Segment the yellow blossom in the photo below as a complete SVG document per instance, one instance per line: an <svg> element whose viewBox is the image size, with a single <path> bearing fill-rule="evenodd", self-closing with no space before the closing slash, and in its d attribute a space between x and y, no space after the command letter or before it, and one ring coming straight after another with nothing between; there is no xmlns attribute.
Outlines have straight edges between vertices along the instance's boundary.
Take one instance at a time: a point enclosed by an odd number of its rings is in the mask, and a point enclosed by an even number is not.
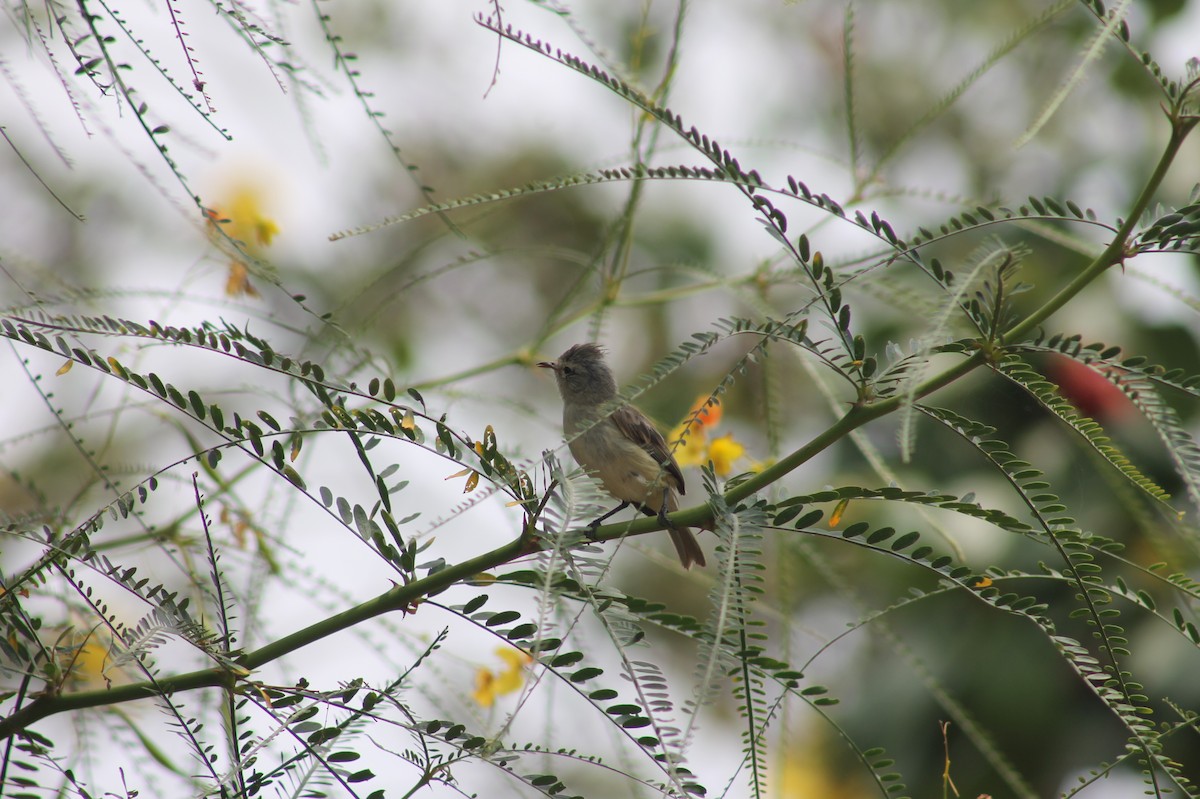
<svg viewBox="0 0 1200 799"><path fill-rule="evenodd" d="M514 692L520 689L524 681L524 670L533 660L525 653L509 648L498 648L496 652L506 663L506 669L497 676L495 689L498 694L505 694Z"/></svg>
<svg viewBox="0 0 1200 799"><path fill-rule="evenodd" d="M698 466L704 462L704 457L707 441L707 436L703 429L684 423L673 429L668 437L676 461L682 467ZM688 433L689 426L694 428Z"/></svg>
<svg viewBox="0 0 1200 799"><path fill-rule="evenodd" d="M106 672L110 664L110 655L108 647L97 641L95 636L91 636L79 651L73 662L72 676L94 684L106 679Z"/></svg>
<svg viewBox="0 0 1200 799"><path fill-rule="evenodd" d="M272 240L280 231L276 222L265 214L262 194L256 187L246 182L233 185L226 201L219 203L210 216L222 223L222 228L229 237L240 242L252 251L270 245Z"/></svg>
<svg viewBox="0 0 1200 799"><path fill-rule="evenodd" d="M720 476L726 476L731 473L734 462L745 455L745 447L734 440L732 434L728 434L712 441L708 449L708 459L712 462L714 472Z"/></svg>
<svg viewBox="0 0 1200 799"><path fill-rule="evenodd" d="M496 694L494 689L495 675L489 669L481 668L477 670L475 677L475 689L472 693L472 697L481 707L491 707L494 703Z"/></svg>
<svg viewBox="0 0 1200 799"><path fill-rule="evenodd" d="M504 669L498 673L486 668L478 669L475 676L475 687L471 697L483 707L491 707L498 696L513 693L519 690L523 684L525 670L533 659L525 653L509 648L501 647L494 651L506 664Z"/></svg>
<svg viewBox="0 0 1200 799"><path fill-rule="evenodd" d="M775 774L770 795L776 799L807 799L811 797L837 797L841 799L863 799L871 794L861 780L843 775L829 765L834 761L826 751L826 746L818 741L805 740L796 742L787 750L777 755L779 762Z"/></svg>
<svg viewBox="0 0 1200 799"><path fill-rule="evenodd" d="M232 297L247 296L257 298L260 294L250 280L250 273L245 263L236 259L231 261L225 289L226 295Z"/></svg>
<svg viewBox="0 0 1200 799"><path fill-rule="evenodd" d="M210 225L217 227L227 236L240 244L246 253L256 255L269 245L279 230L277 223L264 212L261 192L251 183L244 181L232 185L226 199L213 208L206 211ZM250 280L250 267L236 253L231 259L225 290L227 295L232 297L245 296L256 297L260 295ZM221 246L221 236L214 236L214 240Z"/></svg>
<svg viewBox="0 0 1200 799"><path fill-rule="evenodd" d="M706 461L705 453L708 437L708 430L718 424L722 416L723 410L719 400L713 400L707 393L697 398L685 417L684 421L671 431L668 440L671 444L673 454L681 467L700 466Z"/></svg>
<svg viewBox="0 0 1200 799"><path fill-rule="evenodd" d="M82 687L93 688L109 684L113 675L118 675L120 671L114 671L109 644L98 631L88 634L74 633L59 641L56 645L60 667L64 670L71 681L78 684Z"/></svg>

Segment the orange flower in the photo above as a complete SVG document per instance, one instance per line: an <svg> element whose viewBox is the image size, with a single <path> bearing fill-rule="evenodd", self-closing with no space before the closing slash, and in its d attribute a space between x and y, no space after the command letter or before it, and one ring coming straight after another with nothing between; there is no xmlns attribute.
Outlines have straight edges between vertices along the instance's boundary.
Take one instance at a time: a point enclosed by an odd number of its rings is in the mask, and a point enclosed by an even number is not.
<svg viewBox="0 0 1200 799"><path fill-rule="evenodd" d="M719 400L711 399L707 393L697 398L682 422L672 430L668 437L674 456L681 467L699 466L706 462L706 449L708 430L718 424L722 416L722 408Z"/></svg>
<svg viewBox="0 0 1200 799"><path fill-rule="evenodd" d="M711 398L706 394L699 397L688 412L685 423L694 428L703 429L715 427L721 420L723 413L722 405L719 400Z"/></svg>

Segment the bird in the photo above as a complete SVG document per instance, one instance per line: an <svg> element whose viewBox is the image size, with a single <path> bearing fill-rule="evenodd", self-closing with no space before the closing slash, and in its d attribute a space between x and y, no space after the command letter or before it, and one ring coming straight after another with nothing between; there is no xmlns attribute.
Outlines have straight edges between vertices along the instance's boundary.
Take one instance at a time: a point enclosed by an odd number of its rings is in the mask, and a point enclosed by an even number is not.
<svg viewBox="0 0 1200 799"><path fill-rule="evenodd" d="M605 490L621 503L590 524L593 530L605 519L631 505L649 516L655 516L667 527L683 567L706 566L704 553L690 528L674 526L667 521L666 514L678 509L678 496L686 493L683 475L663 436L649 419L632 405L612 406L618 396L617 385L612 371L605 361L603 348L593 342L571 346L554 362L538 362L539 367L553 370L563 403L563 428L572 456L585 471L599 479Z"/></svg>

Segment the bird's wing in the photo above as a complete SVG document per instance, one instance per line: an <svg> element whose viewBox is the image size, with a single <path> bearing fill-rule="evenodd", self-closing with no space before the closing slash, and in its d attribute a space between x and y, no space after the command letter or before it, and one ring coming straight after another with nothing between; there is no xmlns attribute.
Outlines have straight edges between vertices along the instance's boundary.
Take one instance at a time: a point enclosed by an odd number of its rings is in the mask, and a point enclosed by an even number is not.
<svg viewBox="0 0 1200 799"><path fill-rule="evenodd" d="M623 435L646 451L654 460L662 466L672 486L681 495L685 493L684 479L682 473L663 436L646 416L634 407L627 405L620 408L612 414L611 419Z"/></svg>

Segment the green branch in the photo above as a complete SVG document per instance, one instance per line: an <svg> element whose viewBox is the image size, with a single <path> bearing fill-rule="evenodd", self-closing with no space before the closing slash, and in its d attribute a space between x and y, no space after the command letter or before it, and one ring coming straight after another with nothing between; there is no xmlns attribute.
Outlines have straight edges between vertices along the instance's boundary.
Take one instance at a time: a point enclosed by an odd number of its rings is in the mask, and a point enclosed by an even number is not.
<svg viewBox="0 0 1200 799"><path fill-rule="evenodd" d="M510 543L402 586L397 586L379 596L286 636L235 659L236 666L246 674L303 647L375 617L393 611L413 612L419 601L480 573L518 558L528 551L520 538ZM44 718L62 712L121 703L205 687L233 687L243 677L230 668L219 666L156 680L154 683L140 682L106 689L67 694L43 694L0 722L0 741Z"/></svg>

